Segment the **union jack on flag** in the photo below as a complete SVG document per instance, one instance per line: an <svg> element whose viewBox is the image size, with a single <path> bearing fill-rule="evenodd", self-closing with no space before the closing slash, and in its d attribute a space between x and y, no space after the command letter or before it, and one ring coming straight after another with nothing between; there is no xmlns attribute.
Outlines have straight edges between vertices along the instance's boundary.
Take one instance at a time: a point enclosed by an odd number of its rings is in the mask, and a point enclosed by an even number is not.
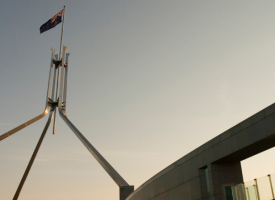
<svg viewBox="0 0 275 200"><path fill-rule="evenodd" d="M50 19L40 27L40 34L52 28L53 28L61 22L62 22L62 18L63 10L60 11L60 12L55 15L55 16Z"/></svg>
<svg viewBox="0 0 275 200"><path fill-rule="evenodd" d="M51 23L53 23L59 15L61 18L63 11L62 9L58 14L57 14L51 19Z"/></svg>

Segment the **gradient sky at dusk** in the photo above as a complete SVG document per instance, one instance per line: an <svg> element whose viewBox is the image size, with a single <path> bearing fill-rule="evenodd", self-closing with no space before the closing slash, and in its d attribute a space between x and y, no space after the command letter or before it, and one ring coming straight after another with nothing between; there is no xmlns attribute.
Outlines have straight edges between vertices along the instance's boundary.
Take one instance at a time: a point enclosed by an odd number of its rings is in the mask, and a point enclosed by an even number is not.
<svg viewBox="0 0 275 200"><path fill-rule="evenodd" d="M1 63L0 84L1 97L0 135L41 113L44 108L52 46L59 52L61 25L39 35L39 27L56 14L66 5L64 36L64 42L70 55L69 66L67 106L67 115L73 123L122 176L128 183L137 187L170 164L204 143L243 120L273 103L275 98L275 1L237 0L224 1L212 0L137 0L106 0L102 1L88 0L67 0L49 1L36 0L12 1L2 0L0 8L0 59ZM118 199L118 187L57 114L56 135L52 135L52 124L49 129L21 193L19 200L101 199L108 200ZM0 143L0 199L12 199L17 187L47 120L46 117L41 120L4 140ZM275 172L274 148L242 162L245 181Z"/></svg>

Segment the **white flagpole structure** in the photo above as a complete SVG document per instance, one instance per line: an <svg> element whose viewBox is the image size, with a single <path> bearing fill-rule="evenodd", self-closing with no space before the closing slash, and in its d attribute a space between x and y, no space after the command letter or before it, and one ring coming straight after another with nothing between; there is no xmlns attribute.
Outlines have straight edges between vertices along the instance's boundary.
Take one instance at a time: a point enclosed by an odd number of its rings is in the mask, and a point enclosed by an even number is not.
<svg viewBox="0 0 275 200"><path fill-rule="evenodd" d="M49 77L46 99L46 107L43 113L38 116L15 128L7 132L0 136L0 141L5 139L10 136L29 125L37 121L42 118L49 113L49 117L39 140L37 144L29 162L22 178L14 195L13 200L18 200L19 196L34 162L44 138L52 119L54 113L53 135L55 132L56 115L56 111L58 108L59 114L64 121L87 149L110 176L112 178L119 188L119 194L120 200L125 200L134 190L134 186L127 183L122 177L94 147L74 125L68 118L66 112L67 79L68 73L68 61L69 53L66 54L66 46L63 46L63 35L64 27L65 9L65 5L62 11L63 17L61 36L59 57L55 52L54 48L51 48L51 59ZM53 27L47 25L51 22L52 24L58 15L59 18L61 11L47 22L41 26L40 33L48 30L51 28L55 27L55 23ZM56 72L58 69L58 75L56 78Z"/></svg>
<svg viewBox="0 0 275 200"><path fill-rule="evenodd" d="M61 36L60 47L59 55L59 59L60 61L62 57L61 55L62 51L63 39L64 23L65 17L65 5L63 9L62 24ZM55 99L57 102L58 95L58 91L59 79L60 69L60 65L58 65L58 72L57 83L56 92ZM53 134L55 134L56 118L56 108L54 112L53 127Z"/></svg>

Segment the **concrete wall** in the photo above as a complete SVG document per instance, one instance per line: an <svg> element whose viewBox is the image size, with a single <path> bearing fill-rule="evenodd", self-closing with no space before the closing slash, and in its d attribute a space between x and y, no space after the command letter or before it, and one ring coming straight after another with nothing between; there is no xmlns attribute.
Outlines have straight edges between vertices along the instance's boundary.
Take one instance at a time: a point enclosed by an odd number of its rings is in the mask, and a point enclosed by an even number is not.
<svg viewBox="0 0 275 200"><path fill-rule="evenodd" d="M219 200L223 199L222 194L222 184L237 184L243 182L242 172L241 168L240 161L275 146L275 103L266 108L221 134L204 144L178 160L151 178L134 191L126 200L176 200L180 199L189 200L197 200L204 199ZM210 193L208 193L205 174L205 168L207 168L209 179Z"/></svg>

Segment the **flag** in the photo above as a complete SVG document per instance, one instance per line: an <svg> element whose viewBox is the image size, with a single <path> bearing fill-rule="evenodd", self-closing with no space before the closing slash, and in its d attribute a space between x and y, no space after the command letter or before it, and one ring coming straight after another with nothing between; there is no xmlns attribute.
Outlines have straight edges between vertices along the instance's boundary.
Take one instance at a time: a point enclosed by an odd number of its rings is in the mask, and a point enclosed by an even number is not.
<svg viewBox="0 0 275 200"><path fill-rule="evenodd" d="M61 22L62 22L62 16L63 10L62 10L52 18L50 19L40 27L40 34L52 28L53 28Z"/></svg>

